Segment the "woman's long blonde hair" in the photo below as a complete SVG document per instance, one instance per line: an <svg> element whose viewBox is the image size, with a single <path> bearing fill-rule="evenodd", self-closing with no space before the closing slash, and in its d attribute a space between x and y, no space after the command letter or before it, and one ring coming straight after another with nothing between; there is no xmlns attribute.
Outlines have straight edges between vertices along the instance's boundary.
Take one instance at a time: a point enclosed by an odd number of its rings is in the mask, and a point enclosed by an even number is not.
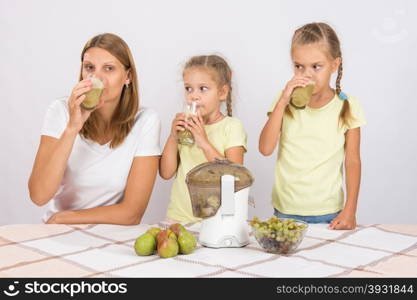
<svg viewBox="0 0 417 300"><path fill-rule="evenodd" d="M343 66L340 42L335 31L327 23L309 23L297 29L293 36L291 46L291 54L295 46L310 45L308 44L323 43L330 57L335 59L340 57L341 61L338 70L336 82L336 94L339 96L342 91L341 86L341 81L343 73ZM343 99L343 106L340 113L340 120L342 124L347 125L352 119L349 102ZM291 115L292 115L288 105L285 111Z"/></svg>
<svg viewBox="0 0 417 300"><path fill-rule="evenodd" d="M103 49L107 51L119 60L126 70L130 75L130 85L123 87L119 103L114 112L109 126L106 130L111 138L110 147L115 148L123 143L125 139L131 130L135 122L135 118L139 109L138 79L133 57L128 46L125 41L115 34L105 33L96 36L89 40L84 47L81 54L81 69L79 79L82 80L82 66L85 52L90 48L95 47ZM82 137L95 141L99 141L99 137L104 133L100 131L100 120L96 110L90 116L84 124L80 132Z"/></svg>

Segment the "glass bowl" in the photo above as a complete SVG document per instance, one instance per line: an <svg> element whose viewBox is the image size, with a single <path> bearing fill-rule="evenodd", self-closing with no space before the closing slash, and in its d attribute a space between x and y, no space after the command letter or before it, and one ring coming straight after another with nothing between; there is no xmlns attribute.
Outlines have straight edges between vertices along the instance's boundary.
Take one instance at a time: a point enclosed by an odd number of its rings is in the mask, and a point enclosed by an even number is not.
<svg viewBox="0 0 417 300"><path fill-rule="evenodd" d="M269 219L270 220L261 221L255 216L250 222L250 224L255 238L261 247L267 252L277 254L289 254L294 252L302 241L308 229L308 223L302 221L289 218L278 218L274 216Z"/></svg>

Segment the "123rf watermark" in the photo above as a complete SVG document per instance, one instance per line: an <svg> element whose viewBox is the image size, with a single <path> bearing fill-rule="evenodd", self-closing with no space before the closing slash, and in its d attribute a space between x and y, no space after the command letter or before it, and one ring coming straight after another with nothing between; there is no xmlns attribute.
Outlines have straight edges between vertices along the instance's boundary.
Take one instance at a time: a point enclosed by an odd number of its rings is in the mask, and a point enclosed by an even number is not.
<svg viewBox="0 0 417 300"><path fill-rule="evenodd" d="M309 295L313 294L318 295L323 295L327 294L334 295L378 295L383 294L410 295L414 294L414 286L411 284L375 284L353 285L344 285L340 286L328 285L312 285L314 284L306 285L299 284L291 286L287 285L281 285L276 287L276 294L292 294Z"/></svg>
<svg viewBox="0 0 417 300"><path fill-rule="evenodd" d="M31 282L27 282L23 284L19 284L19 281L15 281L9 285L3 292L6 296L12 297L24 294L28 295L51 294L69 295L71 298L79 294L126 294L128 290L127 287L127 283L108 283L104 281L98 282L87 282L85 281L68 283L60 282L40 282L36 281Z"/></svg>

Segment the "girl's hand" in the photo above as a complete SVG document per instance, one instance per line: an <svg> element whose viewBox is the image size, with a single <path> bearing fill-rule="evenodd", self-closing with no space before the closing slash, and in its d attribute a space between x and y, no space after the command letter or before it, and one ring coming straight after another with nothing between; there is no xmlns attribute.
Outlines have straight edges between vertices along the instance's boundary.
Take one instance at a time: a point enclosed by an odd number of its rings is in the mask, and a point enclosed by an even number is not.
<svg viewBox="0 0 417 300"><path fill-rule="evenodd" d="M279 101L279 102L284 104L285 106L288 105L291 98L291 95L293 91L296 87L305 87L311 79L307 77L299 75L295 75L286 85Z"/></svg>
<svg viewBox="0 0 417 300"><path fill-rule="evenodd" d="M328 228L334 230L351 230L356 228L356 218L354 212L353 214L347 211L343 210L338 214L338 216L337 217L333 219Z"/></svg>
<svg viewBox="0 0 417 300"><path fill-rule="evenodd" d="M201 112L197 112L197 115L192 116L191 120L187 120L186 124L186 128L190 130L192 133L194 137L195 143L199 148L204 149L209 143L209 141L204 128L204 122L200 113Z"/></svg>
<svg viewBox="0 0 417 300"><path fill-rule="evenodd" d="M172 122L171 132L170 134L173 138L177 139L178 137L177 133L179 132L177 131L184 131L186 126L185 115L184 113L177 113L173 121Z"/></svg>
<svg viewBox="0 0 417 300"><path fill-rule="evenodd" d="M93 111L88 111L81 108L80 105L86 97L84 94L91 90L92 86L92 82L88 79L84 79L77 84L74 88L72 92L68 101L69 115L69 121L66 128L75 129L78 133L82 128L85 122L89 117ZM97 109L104 105L104 101L100 99L100 103L94 108Z"/></svg>

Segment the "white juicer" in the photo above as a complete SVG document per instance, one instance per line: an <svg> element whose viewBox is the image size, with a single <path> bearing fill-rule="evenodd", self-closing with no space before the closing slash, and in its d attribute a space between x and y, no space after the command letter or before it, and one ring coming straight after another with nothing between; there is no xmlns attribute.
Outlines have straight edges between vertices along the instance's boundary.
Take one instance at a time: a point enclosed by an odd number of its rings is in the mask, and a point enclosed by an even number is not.
<svg viewBox="0 0 417 300"><path fill-rule="evenodd" d="M253 178L249 171L241 165L235 164L223 160L205 164L208 168L208 173L213 177L218 177L213 185L209 187L195 184L193 192L190 193L191 199L200 192L200 208L209 206L211 199L221 198L213 205L218 206L217 211L211 209L211 213L207 216L195 214L196 209L192 208L195 216L202 217L199 239L199 243L204 246L213 248L236 247L242 247L249 244L248 219L248 203L250 186L253 182ZM200 168L200 177L204 179L204 171ZM221 167L217 169L215 164L217 164Z"/></svg>

